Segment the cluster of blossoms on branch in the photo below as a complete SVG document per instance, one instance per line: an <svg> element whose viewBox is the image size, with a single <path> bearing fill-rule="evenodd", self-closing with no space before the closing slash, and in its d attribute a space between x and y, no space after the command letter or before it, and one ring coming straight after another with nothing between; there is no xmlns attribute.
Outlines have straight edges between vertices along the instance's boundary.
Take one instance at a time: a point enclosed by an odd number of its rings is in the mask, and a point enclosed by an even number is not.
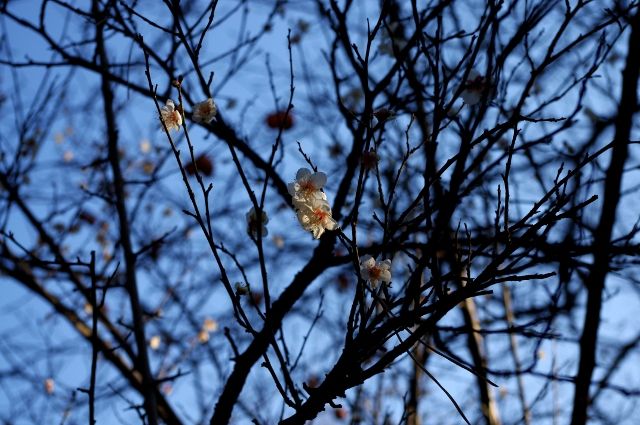
<svg viewBox="0 0 640 425"><path fill-rule="evenodd" d="M168 131L173 130L178 131L183 122L182 115L179 107L178 109L172 99L168 99L165 105L161 109L161 119ZM214 120L217 113L217 107L212 98L209 98L204 101L195 104L193 108L192 117L195 122L207 124Z"/></svg>
<svg viewBox="0 0 640 425"><path fill-rule="evenodd" d="M332 217L332 212L325 193L321 191L327 180L326 174L321 172L313 172L306 168L300 168L297 173L295 181L288 184L288 190L292 198L293 204L296 210L297 218L304 229L312 233L314 239L319 239L326 230L335 230L337 227L337 223Z"/></svg>

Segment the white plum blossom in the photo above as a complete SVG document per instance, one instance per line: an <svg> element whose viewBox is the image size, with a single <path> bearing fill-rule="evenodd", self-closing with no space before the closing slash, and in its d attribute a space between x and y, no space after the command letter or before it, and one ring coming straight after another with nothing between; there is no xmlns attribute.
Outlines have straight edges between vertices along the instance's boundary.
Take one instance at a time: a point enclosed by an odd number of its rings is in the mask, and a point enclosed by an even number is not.
<svg viewBox="0 0 640 425"><path fill-rule="evenodd" d="M476 104L481 100L483 95L489 86L487 79L480 74L474 70L470 70L468 77L464 84L464 89L461 94L462 99L464 100L465 104L472 106Z"/></svg>
<svg viewBox="0 0 640 425"><path fill-rule="evenodd" d="M193 112L192 116L194 121L202 123L210 123L215 117L217 113L217 107L212 98L209 98L204 101L198 103L194 105Z"/></svg>
<svg viewBox="0 0 640 425"><path fill-rule="evenodd" d="M298 204L297 216L300 223L305 230L310 231L315 239L319 239L326 230L335 230L337 227L337 223L332 217L331 209L328 203L321 199L313 199L309 204Z"/></svg>
<svg viewBox="0 0 640 425"><path fill-rule="evenodd" d="M297 217L303 228L311 233L315 239L319 239L326 230L335 230L338 226L336 222L332 217L331 207L327 201L327 196L322 190L327 181L327 177L325 173L319 172L313 172L306 168L300 168L297 173L295 181L288 184L288 190L292 197L293 205L296 211Z"/></svg>
<svg viewBox="0 0 640 425"><path fill-rule="evenodd" d="M174 130L178 130L182 124L182 117L180 113L171 99L168 99L165 105L161 109L161 118L168 131L173 129Z"/></svg>
<svg viewBox="0 0 640 425"><path fill-rule="evenodd" d="M268 216L265 211L262 211L261 220L258 220L257 212L253 206L246 215L247 227L247 233L257 239L258 237L258 230L260 229L262 237L268 236L268 230L265 225L269 222Z"/></svg>
<svg viewBox="0 0 640 425"><path fill-rule="evenodd" d="M360 267L360 273L363 279L367 280L375 289L379 282L390 283L392 278L391 275L391 260L387 259L381 261L377 261L371 256L368 255L361 258Z"/></svg>
<svg viewBox="0 0 640 425"><path fill-rule="evenodd" d="M314 173L310 170L306 168L300 168L297 173L295 181L288 184L288 190L293 199L294 205L307 203L317 199L326 201L326 194L321 190L326 183L327 177L325 173L319 172Z"/></svg>

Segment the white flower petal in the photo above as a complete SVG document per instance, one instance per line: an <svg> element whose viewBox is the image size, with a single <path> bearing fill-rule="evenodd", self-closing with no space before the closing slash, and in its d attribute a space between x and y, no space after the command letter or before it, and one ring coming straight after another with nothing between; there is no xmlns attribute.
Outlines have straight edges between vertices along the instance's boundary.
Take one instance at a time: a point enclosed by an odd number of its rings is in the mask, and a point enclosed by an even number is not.
<svg viewBox="0 0 640 425"><path fill-rule="evenodd" d="M296 214L298 219L300 223L304 225L308 220L306 215L305 214L302 210L298 210Z"/></svg>
<svg viewBox="0 0 640 425"><path fill-rule="evenodd" d="M320 191L318 191L314 193L314 197L317 199L322 200L326 202L327 201L327 197L325 193Z"/></svg>
<svg viewBox="0 0 640 425"><path fill-rule="evenodd" d="M293 197L296 195L298 185L296 182L292 182L287 184L287 188L290 195Z"/></svg>
<svg viewBox="0 0 640 425"><path fill-rule="evenodd" d="M325 229L323 226L318 226L314 228L313 233L315 239L319 239L322 235L324 233Z"/></svg>
<svg viewBox="0 0 640 425"><path fill-rule="evenodd" d="M321 172L317 172L311 176L311 181L313 184L317 189L321 189L325 185L327 181L327 177L325 173Z"/></svg>
<svg viewBox="0 0 640 425"><path fill-rule="evenodd" d="M372 257L367 255L361 263L364 267L371 268L375 266L375 259Z"/></svg>
<svg viewBox="0 0 640 425"><path fill-rule="evenodd" d="M391 274L389 270L383 270L380 275L380 279L384 282L390 282L391 280Z"/></svg>
<svg viewBox="0 0 640 425"><path fill-rule="evenodd" d="M301 180L305 180L312 174L310 170L306 168L301 168L297 171L296 176L296 180L300 181Z"/></svg>

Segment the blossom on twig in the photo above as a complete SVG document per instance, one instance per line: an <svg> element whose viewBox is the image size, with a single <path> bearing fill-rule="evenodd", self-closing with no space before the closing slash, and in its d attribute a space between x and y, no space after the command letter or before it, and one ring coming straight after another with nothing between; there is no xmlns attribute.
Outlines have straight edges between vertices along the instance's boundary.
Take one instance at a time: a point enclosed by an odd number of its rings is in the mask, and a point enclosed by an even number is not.
<svg viewBox="0 0 640 425"><path fill-rule="evenodd" d="M367 280L375 289L379 282L390 283L392 278L391 275L391 260L387 259L381 261L377 261L371 256L367 255L367 256L362 257L360 264L360 273L363 279Z"/></svg>
<svg viewBox="0 0 640 425"><path fill-rule="evenodd" d="M325 173L319 172L312 173L312 171L306 168L300 168L296 174L296 180L293 182L287 185L288 190L293 199L294 204L303 204L311 202L316 199L326 200L326 194L322 190L327 181L327 177Z"/></svg>
<svg viewBox="0 0 640 425"><path fill-rule="evenodd" d="M195 104L193 110L192 116L194 121L207 124L214 120L217 113L217 107L212 98L209 98L204 101Z"/></svg>
<svg viewBox="0 0 640 425"><path fill-rule="evenodd" d="M178 130L182 124L182 117L179 111L175 106L173 100L168 99L165 105L161 109L161 118L168 131L173 130Z"/></svg>
<svg viewBox="0 0 640 425"><path fill-rule="evenodd" d="M315 239L319 239L326 230L335 230L337 227L337 222L332 217L331 209L326 201L319 199L314 199L311 203L298 205L297 215L299 222L305 230L310 231Z"/></svg>
<svg viewBox="0 0 640 425"><path fill-rule="evenodd" d="M304 229L312 233L314 239L319 239L326 230L334 230L338 227L337 222L333 219L330 205L328 204L326 195L322 190L327 180L326 174L321 172L314 172L305 168L300 168L296 174L296 180L288 184L288 190L292 197L293 204L297 215L298 220Z"/></svg>

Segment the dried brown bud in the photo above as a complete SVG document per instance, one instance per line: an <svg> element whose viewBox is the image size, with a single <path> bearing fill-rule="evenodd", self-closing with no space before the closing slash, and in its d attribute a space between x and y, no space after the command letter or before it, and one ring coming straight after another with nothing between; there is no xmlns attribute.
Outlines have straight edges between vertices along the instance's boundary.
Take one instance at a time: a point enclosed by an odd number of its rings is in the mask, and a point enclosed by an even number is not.
<svg viewBox="0 0 640 425"><path fill-rule="evenodd" d="M213 171L213 164L206 154L201 154L195 159L195 163L193 162L188 163L185 167L185 171L190 175L196 175L196 167L199 172L207 177L212 175Z"/></svg>
<svg viewBox="0 0 640 425"><path fill-rule="evenodd" d="M337 419L346 419L348 415L347 411L343 408L339 408L334 410L334 414Z"/></svg>
<svg viewBox="0 0 640 425"><path fill-rule="evenodd" d="M268 115L266 119L267 126L273 129L277 129L282 128L283 130L287 130L294 126L294 122L292 112L281 111L277 111Z"/></svg>

